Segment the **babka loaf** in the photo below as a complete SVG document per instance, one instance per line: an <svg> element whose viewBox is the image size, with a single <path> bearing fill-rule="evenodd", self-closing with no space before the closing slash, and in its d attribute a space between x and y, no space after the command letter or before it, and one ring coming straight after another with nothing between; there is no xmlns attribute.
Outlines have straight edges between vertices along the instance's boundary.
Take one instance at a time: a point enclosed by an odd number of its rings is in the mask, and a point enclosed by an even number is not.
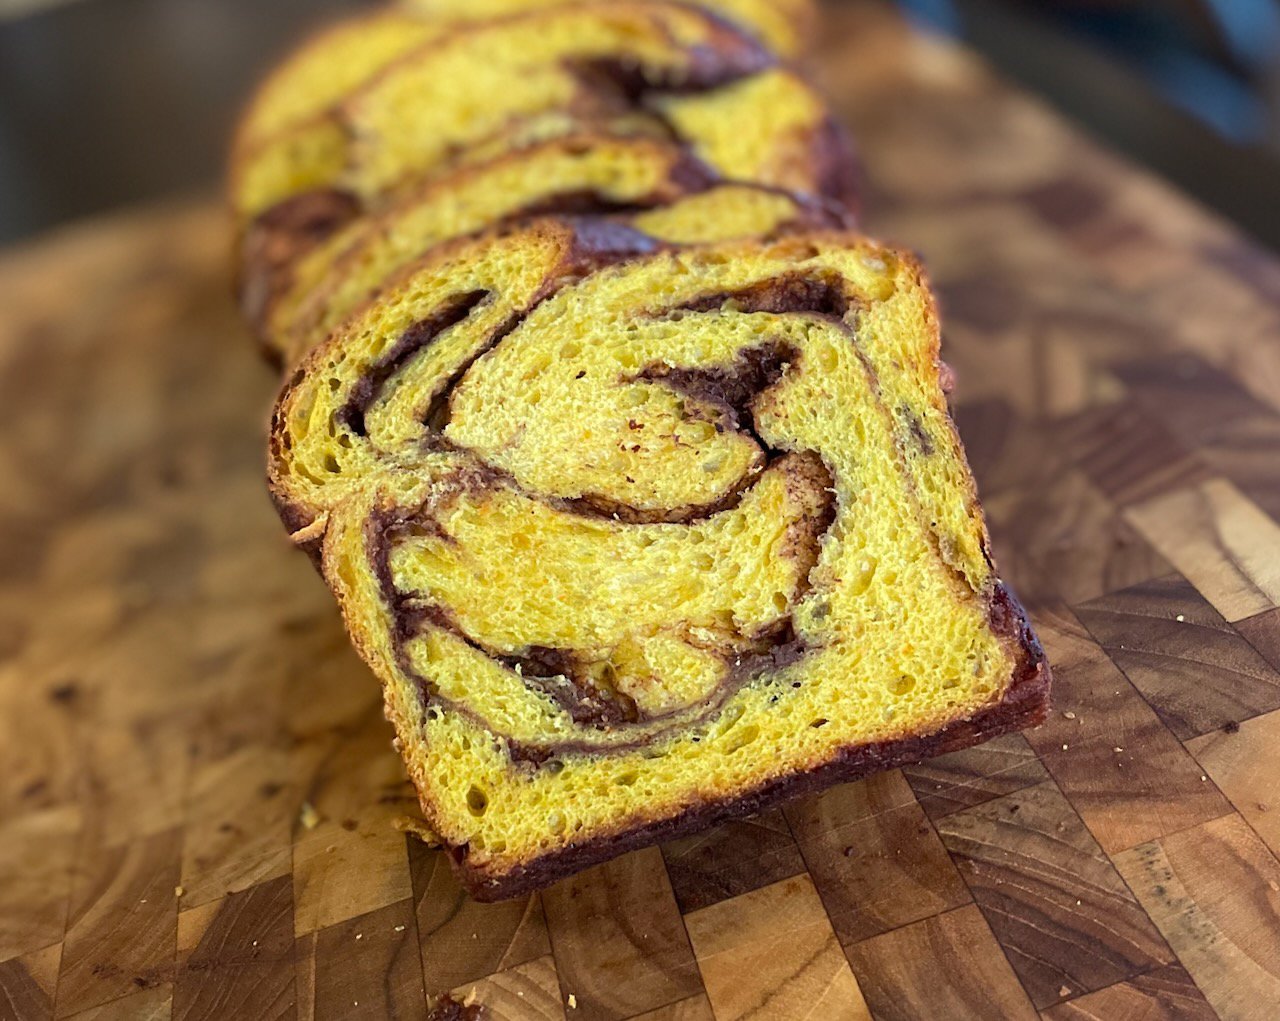
<svg viewBox="0 0 1280 1021"><path fill-rule="evenodd" d="M812 0L703 0L702 6L749 30L780 56L795 57L800 53L813 31L816 13ZM461 23L563 4L566 0L402 0L403 8L431 19L433 23ZM611 0L587 0L587 2L607 3Z"/></svg>
<svg viewBox="0 0 1280 1021"><path fill-rule="evenodd" d="M1050 673L1022 610L994 571L979 502L947 409L935 306L916 260L852 231L852 154L816 92L773 53L793 53L807 0L706 0L713 9L656 0L562 4L542 0L406 0L399 7L342 24L305 46L260 89L238 134L231 175L243 309L265 347L287 367L270 434L269 488L293 541L313 557L338 601L353 641L382 683L388 712L427 821L478 899L510 896L626 850L760 809L778 798L954 749L1044 719Z"/></svg>
<svg viewBox="0 0 1280 1021"><path fill-rule="evenodd" d="M426 814L475 897L503 897L631 847L756 808L779 796L945 751L1044 718L1049 674L1019 608L992 570L979 508L941 390L935 308L914 260L861 237L836 231L678 248L619 225L559 219L439 247L304 359L281 395L272 427L271 488L295 540L318 556L356 644L385 685L387 706Z"/></svg>
<svg viewBox="0 0 1280 1021"><path fill-rule="evenodd" d="M309 251L273 259L268 252L246 252L241 301L247 317L256 324L263 344L287 363L295 362L404 265L446 240L476 232L493 224L539 213L608 213L660 239L682 243L771 235L803 227L847 225L848 212L839 205L805 200L790 192L745 184L725 184L678 143L654 138L586 134L561 137L501 155L486 164L465 168L430 182L376 216L358 218ZM253 234L258 239L272 236L266 231Z"/></svg>
<svg viewBox="0 0 1280 1021"><path fill-rule="evenodd" d="M398 6L345 21L318 34L278 67L259 89L241 123L236 142L236 150L245 154L281 133L319 117L395 61L460 25L494 19L494 15L511 15L566 5L564 0L405 0ZM796 56L816 17L811 0L708 0L700 6L722 15L748 30L783 58ZM604 5L612 0L593 0Z"/></svg>
<svg viewBox="0 0 1280 1021"><path fill-rule="evenodd" d="M583 130L584 124L626 135L641 133L676 139L722 177L852 201L851 159L845 142L815 90L753 38L700 8L654 0L624 0L618 3L547 7L450 32L395 11L353 21L318 37L268 80L245 116L234 147L232 204L242 225L269 214L314 220L318 200L332 222L378 204L412 181L522 145ZM306 197L305 212L277 208ZM336 66L342 70L326 81L323 69Z"/></svg>

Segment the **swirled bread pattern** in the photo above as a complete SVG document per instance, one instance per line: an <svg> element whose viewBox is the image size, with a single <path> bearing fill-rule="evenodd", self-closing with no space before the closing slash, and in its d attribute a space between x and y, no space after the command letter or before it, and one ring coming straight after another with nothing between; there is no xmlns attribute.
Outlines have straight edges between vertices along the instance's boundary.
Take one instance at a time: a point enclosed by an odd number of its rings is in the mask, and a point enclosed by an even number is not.
<svg viewBox="0 0 1280 1021"><path fill-rule="evenodd" d="M426 817L467 888L481 900L513 895L619 852L760 808L781 797L925 757L1041 720L1047 709L1048 669L1022 612L995 573L972 480L948 413L935 307L916 260L852 231L852 155L815 91L769 50L791 52L805 1L715 0L714 10L654 0L562 4L548 0L408 0L399 7L342 24L302 48L260 90L240 128L231 173L242 306L261 343L287 372L271 421L269 488L293 541L313 557L337 598L354 643L382 682L388 714Z"/></svg>
<svg viewBox="0 0 1280 1021"><path fill-rule="evenodd" d="M1039 658L1018 629L986 556L983 526L940 391L934 307L913 260L857 236L835 233L671 249L627 228L550 221L441 249L306 358L281 397L273 430L272 486L296 538L318 551L356 642L387 685L388 703L429 818L480 895L503 895L560 864L690 813L836 767L852 749L877 748L972 721L1040 683Z"/></svg>
<svg viewBox="0 0 1280 1021"><path fill-rule="evenodd" d="M782 57L795 57L801 52L812 34L817 11L812 0L708 0L701 6L748 30ZM556 6L563 0L402 0L401 7L436 24L447 22L457 24ZM611 0L584 0L588 3L607 3Z"/></svg>
<svg viewBox="0 0 1280 1021"><path fill-rule="evenodd" d="M538 143L428 182L376 216L356 218L312 246L287 246L283 258L248 254L241 301L265 346L291 365L398 272L437 245L499 223L544 212L607 214L664 241L685 243L777 234L805 227L847 225L849 215L836 205L815 202L780 189L724 182L683 147L671 141L646 137L618 137L588 132ZM273 236L268 229L253 234L260 242Z"/></svg>
<svg viewBox="0 0 1280 1021"><path fill-rule="evenodd" d="M587 124L621 135L645 134L675 139L722 176L848 201L853 194L846 146L816 91L748 34L698 7L648 0L545 7L453 31L397 11L356 20L320 36L268 80L244 117L236 139L231 192L237 216L245 224L287 201L316 193L337 194L355 209L383 204L413 181L514 148L581 130ZM329 80L326 69L340 68Z"/></svg>

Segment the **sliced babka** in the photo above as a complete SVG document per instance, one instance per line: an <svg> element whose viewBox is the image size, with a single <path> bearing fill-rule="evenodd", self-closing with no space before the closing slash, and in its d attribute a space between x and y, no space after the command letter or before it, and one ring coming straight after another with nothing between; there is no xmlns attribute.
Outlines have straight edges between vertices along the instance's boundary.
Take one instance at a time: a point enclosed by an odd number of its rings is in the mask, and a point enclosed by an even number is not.
<svg viewBox="0 0 1280 1021"><path fill-rule="evenodd" d="M798 56L812 35L817 12L812 0L703 0L702 6L749 30L780 56L790 57ZM608 3L612 0L402 0L403 9L419 14L435 23L461 23L572 3Z"/></svg>
<svg viewBox="0 0 1280 1021"><path fill-rule="evenodd" d="M261 249L246 249L242 273L242 301L247 317L257 325L264 344L289 364L316 344L399 269L437 244L499 223L543 213L607 214L663 240L684 243L770 235L802 227L847 225L848 214L839 204L808 201L782 190L744 184L726 184L678 144L662 139L585 134L558 138L504 154L486 163L433 180L375 216L358 218L320 244L296 256L273 259ZM270 237L268 231L254 231L249 238Z"/></svg>
<svg viewBox="0 0 1280 1021"><path fill-rule="evenodd" d="M979 503L943 396L935 306L915 260L860 236L831 230L679 247L613 222L556 218L449 242L408 268L300 362L278 400L271 441L271 489L295 541L318 558L357 646L383 683L389 713L427 818L474 896L509 896L625 850L760 808L777 798L918 759L1040 721L1047 710L1048 670L1023 614L992 568Z"/></svg>
<svg viewBox="0 0 1280 1021"><path fill-rule="evenodd" d="M357 19L320 37L273 74L250 107L236 140L231 191L234 210L242 223L280 212L279 205L307 196L311 212L319 193L333 209L360 210L426 176L533 142L601 126L616 134L648 134L677 139L720 176L850 201L853 189L849 150L816 91L751 37L700 8L655 0L626 0L617 3L551 7L447 31L399 13ZM343 70L326 82L321 69L341 63Z"/></svg>

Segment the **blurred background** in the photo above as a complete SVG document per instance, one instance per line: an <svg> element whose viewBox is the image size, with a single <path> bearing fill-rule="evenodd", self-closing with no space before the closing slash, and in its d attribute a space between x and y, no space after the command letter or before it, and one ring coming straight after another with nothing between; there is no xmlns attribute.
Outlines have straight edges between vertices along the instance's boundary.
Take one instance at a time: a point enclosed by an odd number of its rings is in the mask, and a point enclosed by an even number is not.
<svg viewBox="0 0 1280 1021"><path fill-rule="evenodd" d="M277 55L309 25L368 4L350 0L0 0L0 245L91 213L213 185L219 178L233 119L252 85ZM1262 242L1280 250L1280 0L898 0L911 18L966 42L1007 75L1042 96L1095 136L1158 172L1232 219Z"/></svg>

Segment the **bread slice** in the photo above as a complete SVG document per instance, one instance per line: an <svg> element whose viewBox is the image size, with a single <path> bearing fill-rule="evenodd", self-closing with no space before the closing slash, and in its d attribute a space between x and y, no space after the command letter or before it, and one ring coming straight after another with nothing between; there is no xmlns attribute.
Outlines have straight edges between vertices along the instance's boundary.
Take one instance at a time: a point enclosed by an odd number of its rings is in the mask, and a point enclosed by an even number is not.
<svg viewBox="0 0 1280 1021"><path fill-rule="evenodd" d="M383 682L387 708L428 822L447 848L463 883L480 900L511 896L620 852L761 808L779 798L967 745L1044 719L1050 674L1022 612L993 570L979 504L943 395L935 304L913 258L850 232L810 231L785 237L673 246L614 223L544 220L434 248L304 358L281 394L273 420L270 473L273 496L296 542L317 556L359 650Z"/></svg>
<svg viewBox="0 0 1280 1021"><path fill-rule="evenodd" d="M233 149L242 153L327 111L399 58L447 32L446 24L416 16L408 10L390 8L343 20L311 36L275 68L258 87L238 124Z"/></svg>
<svg viewBox="0 0 1280 1021"><path fill-rule="evenodd" d="M715 175L677 143L663 139L585 133L548 140L432 181L374 217L358 218L320 244L294 257L288 252L271 256L272 231L262 224L247 233L241 291L245 316L257 325L262 343L288 365L297 361L399 269L438 244L504 222L541 213L610 213L659 239L682 243L771 235L798 227L848 224L842 207L807 202L787 192L750 185L717 183Z"/></svg>
<svg viewBox="0 0 1280 1021"><path fill-rule="evenodd" d="M259 87L238 128L234 146L237 152L246 152L281 133L322 115L401 57L460 26L565 5L564 0L405 0L401 5L347 19L312 36L273 71ZM811 0L709 0L701 5L748 29L781 57L796 57L803 40L810 34L816 13Z"/></svg>
<svg viewBox="0 0 1280 1021"><path fill-rule="evenodd" d="M752 38L701 8L654 0L622 0L617 3L548 8L442 33L439 27L412 30L410 47L394 32L396 14L358 20L323 37L275 73L251 108L238 135L232 171L232 203L242 225L299 196L328 192L348 196L364 209L435 173L492 157L499 151L605 124L613 134L646 133L681 140L694 156L725 177L848 201L854 190L849 149L814 89ZM350 64L335 85L314 86L319 68L337 55Z"/></svg>
<svg viewBox="0 0 1280 1021"><path fill-rule="evenodd" d="M779 55L785 57L799 56L812 36L817 13L813 0L703 0L702 6L749 30ZM402 9L422 15L436 25L442 22L463 23L578 2L583 0L402 0ZM585 0L591 3L609 3L611 0Z"/></svg>

